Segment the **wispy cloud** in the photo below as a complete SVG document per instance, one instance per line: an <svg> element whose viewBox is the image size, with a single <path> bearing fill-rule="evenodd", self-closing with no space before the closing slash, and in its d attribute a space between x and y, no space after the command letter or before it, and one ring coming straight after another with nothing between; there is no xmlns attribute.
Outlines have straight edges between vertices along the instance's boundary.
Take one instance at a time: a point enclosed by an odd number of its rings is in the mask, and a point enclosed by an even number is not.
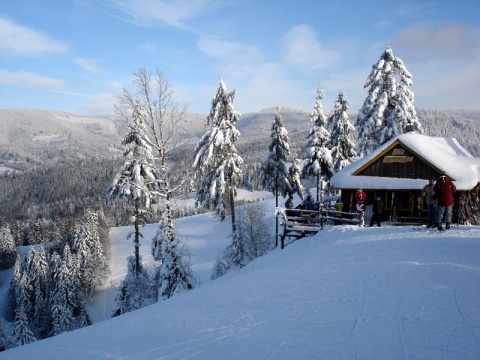
<svg viewBox="0 0 480 360"><path fill-rule="evenodd" d="M76 110L81 113L96 114L103 114L112 113L115 103L117 103L118 99L114 94L108 93L102 93L98 94L89 96L87 102L78 107Z"/></svg>
<svg viewBox="0 0 480 360"><path fill-rule="evenodd" d="M262 54L260 50L255 47L235 42L231 42L205 38L201 38L198 45L201 50L209 56L219 60L238 63L253 63L261 60Z"/></svg>
<svg viewBox="0 0 480 360"><path fill-rule="evenodd" d="M0 69L0 84L5 85L32 88L51 90L56 90L61 89L65 86L65 82L63 80L51 78L33 73L25 72L11 72L4 69Z"/></svg>
<svg viewBox="0 0 480 360"><path fill-rule="evenodd" d="M310 25L298 25L293 27L282 37L281 44L281 48L284 53L285 60L289 63L296 66L304 68L310 71L312 70L326 68L330 66L335 62L340 60L341 56L338 52L324 49L318 40L315 30Z"/></svg>
<svg viewBox="0 0 480 360"><path fill-rule="evenodd" d="M52 39L40 32L24 27L4 18L0 18L0 53L27 56L35 55L45 53L50 53L69 52L69 46L64 42Z"/></svg>
<svg viewBox="0 0 480 360"><path fill-rule="evenodd" d="M434 77L429 74L424 72L420 72L416 82L414 82L413 90L415 91L415 103L419 106L425 108L450 109L457 109L462 108L480 110L478 99L480 98L480 89L478 85L480 82L480 63L471 63L463 67L449 69L439 76ZM447 93L444 89L448 89Z"/></svg>
<svg viewBox="0 0 480 360"><path fill-rule="evenodd" d="M126 15L131 20L140 25L145 26L153 26L163 24L179 28L188 28L185 22L198 16L220 7L224 7L230 1L214 0L109 0L112 4Z"/></svg>
<svg viewBox="0 0 480 360"><path fill-rule="evenodd" d="M94 60L90 59L82 58L75 58L73 62L85 70L91 73L100 73L101 71Z"/></svg>
<svg viewBox="0 0 480 360"><path fill-rule="evenodd" d="M416 1L410 2L409 1L401 3L400 1L392 13L392 16L396 18L403 18L407 17L410 18L416 14L422 14L430 12L434 8L439 5L434 2L424 2L426 1L420 2Z"/></svg>
<svg viewBox="0 0 480 360"><path fill-rule="evenodd" d="M480 40L478 36L478 31L467 25L463 24L448 24L448 25L436 27L420 25L409 27L399 32L395 37L393 41L393 46L400 48L405 52L410 59L423 61L428 60L434 62L448 60L471 60L479 57L480 51Z"/></svg>

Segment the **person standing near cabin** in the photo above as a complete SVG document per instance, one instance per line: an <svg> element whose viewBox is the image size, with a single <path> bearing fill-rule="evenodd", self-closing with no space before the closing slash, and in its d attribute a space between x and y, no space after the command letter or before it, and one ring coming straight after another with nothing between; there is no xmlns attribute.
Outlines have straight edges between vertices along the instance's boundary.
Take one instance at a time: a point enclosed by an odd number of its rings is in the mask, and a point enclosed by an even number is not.
<svg viewBox="0 0 480 360"><path fill-rule="evenodd" d="M454 195L453 195L456 191L456 187L452 181L445 175L447 174L442 174L438 179L434 186L434 192L437 197L438 205L438 230L443 230L442 223L443 216L445 215L446 229L450 229L450 225L452 218L452 209L454 201Z"/></svg>
<svg viewBox="0 0 480 360"><path fill-rule="evenodd" d="M292 209L293 207L293 197L291 196L290 195L285 203L285 208L288 209Z"/></svg>
<svg viewBox="0 0 480 360"><path fill-rule="evenodd" d="M434 193L435 177L431 176L428 184L424 186L422 193L422 196L425 197L425 201L427 206L427 228L431 228L433 226L435 219L435 209L436 201L434 198Z"/></svg>
<svg viewBox="0 0 480 360"><path fill-rule="evenodd" d="M305 210L313 210L313 204L312 200L311 195L308 195L306 199L304 200L303 205Z"/></svg>
<svg viewBox="0 0 480 360"><path fill-rule="evenodd" d="M383 203L380 196L378 195L375 200L372 209L372 214L369 227L370 226L371 228L375 222L379 228L380 226L381 228L381 219L383 208Z"/></svg>
<svg viewBox="0 0 480 360"><path fill-rule="evenodd" d="M285 203L286 212L287 216L292 216L294 213L294 211L290 209L293 209L293 198L290 194L286 202Z"/></svg>

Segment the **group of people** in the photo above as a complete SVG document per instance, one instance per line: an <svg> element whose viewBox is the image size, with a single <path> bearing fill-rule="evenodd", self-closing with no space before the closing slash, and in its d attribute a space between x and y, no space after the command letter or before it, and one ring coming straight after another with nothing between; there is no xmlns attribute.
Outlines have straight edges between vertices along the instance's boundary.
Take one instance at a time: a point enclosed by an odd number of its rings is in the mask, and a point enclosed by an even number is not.
<svg viewBox="0 0 480 360"><path fill-rule="evenodd" d="M454 199L454 194L456 191L456 187L446 174L441 174L440 178L430 177L429 182L423 189L422 196L424 196L427 207L427 228L438 227L438 230L443 230L442 223L445 217L446 229L450 229L452 219ZM293 197L289 196L285 204L288 214L292 216L299 216L302 209L307 210L313 210L313 202L310 194L301 204L294 208L293 201ZM381 219L383 207L383 203L380 196L376 196L372 208L372 216L370 220L370 227L374 225L381 226Z"/></svg>
<svg viewBox="0 0 480 360"><path fill-rule="evenodd" d="M428 220L427 228L437 226L439 230L443 230L442 223L445 216L446 229L449 229L452 221L452 217L454 200L454 194L456 191L456 185L450 180L446 174L442 174L436 181L433 176L429 179L429 183L423 189L423 193L427 207L427 222Z"/></svg>
<svg viewBox="0 0 480 360"><path fill-rule="evenodd" d="M285 207L287 210L287 215L292 216L300 216L301 212L301 210L313 210L313 202L311 196L312 195L308 195L304 201L296 207L294 209L293 201L293 197L290 195L287 199L286 204L285 202Z"/></svg>

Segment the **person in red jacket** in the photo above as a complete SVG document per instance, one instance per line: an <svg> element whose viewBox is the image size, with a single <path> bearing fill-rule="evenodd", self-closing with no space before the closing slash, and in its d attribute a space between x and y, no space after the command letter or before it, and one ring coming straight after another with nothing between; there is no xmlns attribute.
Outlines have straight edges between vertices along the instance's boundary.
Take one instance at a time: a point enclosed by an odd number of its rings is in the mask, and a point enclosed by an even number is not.
<svg viewBox="0 0 480 360"><path fill-rule="evenodd" d="M453 195L456 191L456 187L452 181L445 175L447 174L442 174L435 183L434 188L434 192L436 196L438 204L438 230L443 230L442 223L443 216L445 215L446 229L449 229L452 218L452 209L454 201L454 195Z"/></svg>

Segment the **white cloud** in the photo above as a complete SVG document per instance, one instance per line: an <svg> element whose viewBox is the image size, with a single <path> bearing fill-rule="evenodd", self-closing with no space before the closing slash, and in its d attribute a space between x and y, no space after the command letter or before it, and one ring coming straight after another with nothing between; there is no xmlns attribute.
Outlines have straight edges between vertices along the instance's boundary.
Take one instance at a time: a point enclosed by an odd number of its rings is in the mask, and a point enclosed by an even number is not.
<svg viewBox="0 0 480 360"><path fill-rule="evenodd" d="M435 27L420 25L409 27L399 32L395 37L393 41L394 48L402 49L406 54L406 58L423 61L437 62L467 60L478 59L480 52L480 42L474 28L463 24L449 24L441 27Z"/></svg>
<svg viewBox="0 0 480 360"><path fill-rule="evenodd" d="M75 110L80 113L91 114L110 114L114 112L114 105L119 101L116 95L109 93L102 93L90 96L89 95L87 102L80 106Z"/></svg>
<svg viewBox="0 0 480 360"><path fill-rule="evenodd" d="M288 66L282 61L266 61L263 53L256 47L234 42L223 41L214 39L202 38L199 43L199 48L209 56L217 60L217 72L226 84L228 89L235 88L237 92L235 101L239 111L256 111L277 106L283 106L307 110L315 103L316 78L310 83L304 79L303 74L299 76L298 71ZM208 100L213 94L208 94ZM310 98L310 92L313 94Z"/></svg>
<svg viewBox="0 0 480 360"><path fill-rule="evenodd" d="M56 90L61 89L65 86L65 82L62 80L52 78L40 75L34 73L24 72L11 72L4 69L0 69L0 84L5 85L22 87L43 89L52 90Z"/></svg>
<svg viewBox="0 0 480 360"><path fill-rule="evenodd" d="M19 25L5 18L0 18L0 53L27 56L45 53L51 53L66 52L69 50L69 46L64 42L52 39L45 35L39 32Z"/></svg>
<svg viewBox="0 0 480 360"><path fill-rule="evenodd" d="M480 105L478 100L480 96L480 64L476 63L456 68L444 68L441 73L434 75L425 71L419 71L418 77L414 77L414 84L412 88L415 94L415 105L424 108L449 109L457 109L462 108L467 109L480 110Z"/></svg>
<svg viewBox="0 0 480 360"><path fill-rule="evenodd" d="M220 0L110 0L111 3L123 12L136 23L145 26L153 26L160 22L175 27L182 28L186 28L184 21L195 18L204 13L209 12L219 7L225 6L228 2Z"/></svg>
<svg viewBox="0 0 480 360"><path fill-rule="evenodd" d="M75 58L73 62L85 70L91 73L100 73L101 71L94 60L83 58Z"/></svg>
<svg viewBox="0 0 480 360"><path fill-rule="evenodd" d="M106 83L110 88L118 92L119 93L121 93L123 89L123 84L117 81L110 81Z"/></svg>
<svg viewBox="0 0 480 360"><path fill-rule="evenodd" d="M214 58L225 61L237 63L250 63L261 60L262 56L261 51L254 47L245 45L238 43L205 38L201 38L199 42L199 49Z"/></svg>
<svg viewBox="0 0 480 360"><path fill-rule="evenodd" d="M293 27L282 37L281 44L281 48L284 52L284 58L288 63L305 69L311 71L313 70L326 68L340 60L341 55L337 52L324 49L318 41L316 33L312 27L308 25L298 25Z"/></svg>

